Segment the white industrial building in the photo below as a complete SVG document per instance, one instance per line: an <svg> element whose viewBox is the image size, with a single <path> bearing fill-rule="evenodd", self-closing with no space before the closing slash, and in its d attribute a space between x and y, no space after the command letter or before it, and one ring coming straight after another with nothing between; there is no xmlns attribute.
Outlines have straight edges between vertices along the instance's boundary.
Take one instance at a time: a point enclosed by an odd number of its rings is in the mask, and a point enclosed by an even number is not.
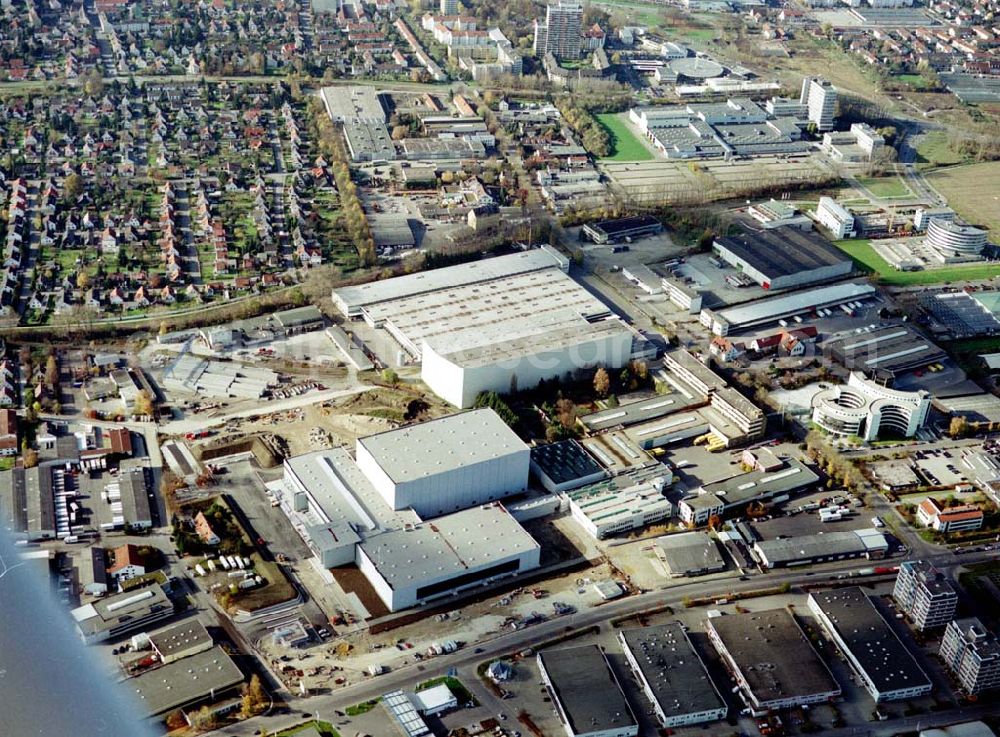
<svg viewBox="0 0 1000 737"><path fill-rule="evenodd" d="M852 302L862 302L875 296L877 290L870 284L849 282L796 292L778 297L774 297L717 311L706 308L701 311L699 319L702 325L709 329L716 335L723 336L776 323L780 320L798 315L811 315L819 308L836 307Z"/></svg>
<svg viewBox="0 0 1000 737"><path fill-rule="evenodd" d="M913 437L926 421L931 403L930 395L925 391L908 392L891 389L868 379L858 372L852 372L846 385L837 385L821 391L812 398L813 421L828 432L843 436L857 436L866 441L875 440L881 431L890 431L905 437Z"/></svg>
<svg viewBox="0 0 1000 737"><path fill-rule="evenodd" d="M202 359L191 354L182 354L163 371L162 385L166 389L216 397L230 397L250 399L258 399L266 396L271 389L279 383L280 378L278 374L268 369Z"/></svg>
<svg viewBox="0 0 1000 737"><path fill-rule="evenodd" d="M674 507L662 491L672 482L672 473L664 466L658 466L644 478L632 484L623 479L609 479L567 493L571 512L574 519L595 538L602 539L638 529L670 518Z"/></svg>
<svg viewBox="0 0 1000 737"><path fill-rule="evenodd" d="M489 502L524 490L527 484L530 464L530 450L492 409L478 409L357 439L356 451L357 464L389 507L395 510L410 508L423 517L431 517Z"/></svg>
<svg viewBox="0 0 1000 737"><path fill-rule="evenodd" d="M397 611L536 568L540 565L540 546L513 518L501 504L489 504L442 517L407 528L386 532L370 537L357 546L357 565L390 611Z"/></svg>
<svg viewBox="0 0 1000 737"><path fill-rule="evenodd" d="M271 488L293 525L326 569L355 564L390 611L397 611L538 567L541 548L501 504L491 501L527 486L530 451L492 410L485 408L359 439L356 448L357 462L342 448L319 451L286 459L281 487Z"/></svg>
<svg viewBox="0 0 1000 737"><path fill-rule="evenodd" d="M831 233L835 239L842 239L852 236L855 230L855 220L853 215L841 204L829 197L821 196L815 214L817 221Z"/></svg>
<svg viewBox="0 0 1000 737"><path fill-rule="evenodd" d="M635 355L634 345L645 342L601 302L567 275L568 261L549 247L338 290L333 293L334 304L348 317L362 317L374 328L383 329L400 345L402 360L421 361L421 377L435 393L459 408L470 408L481 391L509 392L511 387L530 388L540 381L577 370L599 366L621 368Z"/></svg>

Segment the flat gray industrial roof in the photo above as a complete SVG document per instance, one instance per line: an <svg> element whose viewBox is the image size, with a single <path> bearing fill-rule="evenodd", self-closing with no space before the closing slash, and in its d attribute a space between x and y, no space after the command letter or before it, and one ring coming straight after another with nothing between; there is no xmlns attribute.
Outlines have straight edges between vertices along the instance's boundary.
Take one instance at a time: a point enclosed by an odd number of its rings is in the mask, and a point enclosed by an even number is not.
<svg viewBox="0 0 1000 737"><path fill-rule="evenodd" d="M661 417L675 412L679 412L702 401L689 399L678 392L670 392L646 399L591 413L580 418L589 431L598 431L612 427L632 425Z"/></svg>
<svg viewBox="0 0 1000 737"><path fill-rule="evenodd" d="M859 554L880 550L884 552L889 546L883 534L873 530L825 532L782 539L760 541L755 544L771 565L787 564L819 557L838 555Z"/></svg>
<svg viewBox="0 0 1000 737"><path fill-rule="evenodd" d="M669 352L664 355L665 362L669 358L694 375L711 389L718 389L726 386L725 380L717 374L707 365L685 349L681 348Z"/></svg>
<svg viewBox="0 0 1000 737"><path fill-rule="evenodd" d="M0 521L12 531L33 534L56 530L51 480L51 468L46 465L26 469L16 468L0 472Z"/></svg>
<svg viewBox="0 0 1000 737"><path fill-rule="evenodd" d="M124 685L135 693L149 715L158 715L200 699L225 691L241 683L245 678L231 657L219 646L203 652L189 656L144 673L126 681Z"/></svg>
<svg viewBox="0 0 1000 737"><path fill-rule="evenodd" d="M729 506L764 495L774 495L793 491L818 481L819 477L811 470L796 459L789 458L784 461L784 466L776 471L753 471L706 485L702 487L707 494L719 495Z"/></svg>
<svg viewBox="0 0 1000 737"><path fill-rule="evenodd" d="M555 484L559 485L577 479L585 478L597 473L603 472L603 467L597 463L589 453L574 438L553 443L537 446L531 449L531 462Z"/></svg>
<svg viewBox="0 0 1000 737"><path fill-rule="evenodd" d="M154 585L108 597L74 609L71 614L80 629L86 636L113 629L124 622L142 618L168 608L172 614L174 607L161 585Z"/></svg>
<svg viewBox="0 0 1000 737"><path fill-rule="evenodd" d="M726 565L716 542L707 533L700 530L658 537L656 543L669 570L672 575L687 575L695 573L723 570Z"/></svg>
<svg viewBox="0 0 1000 737"><path fill-rule="evenodd" d="M731 387L723 387L715 391L714 396L722 400L736 410L748 420L763 417L764 412L752 402L735 389Z"/></svg>
<svg viewBox="0 0 1000 737"><path fill-rule="evenodd" d="M842 303L852 300L870 298L876 291L875 287L869 284L852 282L805 290L777 297L774 297L719 311L715 314L734 326L751 325L769 320L775 322L782 317L799 312L807 312L818 306L822 306L836 302Z"/></svg>
<svg viewBox="0 0 1000 737"><path fill-rule="evenodd" d="M487 282L516 274L563 265L556 255L544 247L517 253L393 278L335 290L335 301L340 301L351 310L386 301L477 283Z"/></svg>
<svg viewBox="0 0 1000 737"><path fill-rule="evenodd" d="M900 324L881 326L844 337L824 345L834 358L848 368L853 370L885 372L892 375L944 359L946 355L942 349L908 326Z"/></svg>
<svg viewBox="0 0 1000 737"><path fill-rule="evenodd" d="M528 450L524 443L493 409L483 408L454 414L426 422L386 431L358 439L357 444L365 448L394 483L398 484L413 481Z"/></svg>
<svg viewBox="0 0 1000 737"><path fill-rule="evenodd" d="M737 665L757 700L763 702L796 697L805 697L841 690L838 685L791 614L784 608L710 618L707 625L714 630Z"/></svg>
<svg viewBox="0 0 1000 737"><path fill-rule="evenodd" d="M770 278L786 276L843 263L850 263L850 258L817 233L792 227L779 227L730 237L717 238L714 245L730 252Z"/></svg>
<svg viewBox="0 0 1000 737"><path fill-rule="evenodd" d="M693 647L682 625L678 622L671 622L665 625L622 630L619 635L628 648L661 709L669 717L701 713L718 709L725 709L725 705L699 656Z"/></svg>
<svg viewBox="0 0 1000 737"><path fill-rule="evenodd" d="M826 592L813 592L809 595L830 620L839 636L879 693L931 684L927 676L864 591L859 587L848 587Z"/></svg>
<svg viewBox="0 0 1000 737"><path fill-rule="evenodd" d="M204 626L198 619L190 618L182 622L150 634L149 638L155 649L163 655L170 655L181 652L212 642L212 638Z"/></svg>
<svg viewBox="0 0 1000 737"><path fill-rule="evenodd" d="M372 535L361 543L361 548L388 584L393 588L419 585L423 581L459 575L538 548L538 544L498 502L457 512L406 528Z"/></svg>
<svg viewBox="0 0 1000 737"><path fill-rule="evenodd" d="M320 93L330 117L335 120L371 120L384 122L386 118L386 112L381 100L381 96L373 87L362 85L348 86L323 87Z"/></svg>
<svg viewBox="0 0 1000 737"><path fill-rule="evenodd" d="M638 724L612 671L603 652L597 644L582 646L543 651L538 654L562 710L576 734L598 733L607 730L620 729Z"/></svg>

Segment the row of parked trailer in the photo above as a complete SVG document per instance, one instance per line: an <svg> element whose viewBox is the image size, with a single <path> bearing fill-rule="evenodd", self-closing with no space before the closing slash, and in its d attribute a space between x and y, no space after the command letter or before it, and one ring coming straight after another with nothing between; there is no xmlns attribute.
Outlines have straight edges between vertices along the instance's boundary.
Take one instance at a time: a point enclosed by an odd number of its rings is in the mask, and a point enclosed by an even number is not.
<svg viewBox="0 0 1000 737"><path fill-rule="evenodd" d="M862 301L854 301L839 305L839 309L849 316L854 317L856 313L863 305ZM827 318L832 317L835 313L835 308L816 308L813 315L817 317ZM789 319L797 324L802 324L806 318L801 315L796 315L786 319L780 319L778 322L780 326L784 328L789 326Z"/></svg>
<svg viewBox="0 0 1000 737"><path fill-rule="evenodd" d="M225 571L239 571L254 567L251 559L246 557L220 555L217 562L215 559L209 559L203 564L199 563L195 565L195 572L197 576L206 576L209 572L213 573L217 572L220 568Z"/></svg>

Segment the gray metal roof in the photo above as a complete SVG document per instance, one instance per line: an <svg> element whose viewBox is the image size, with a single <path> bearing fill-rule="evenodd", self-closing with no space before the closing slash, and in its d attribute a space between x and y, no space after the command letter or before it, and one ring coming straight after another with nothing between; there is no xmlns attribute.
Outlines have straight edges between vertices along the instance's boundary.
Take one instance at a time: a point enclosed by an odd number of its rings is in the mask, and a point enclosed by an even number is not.
<svg viewBox="0 0 1000 737"><path fill-rule="evenodd" d="M538 548L538 544L507 511L502 505L495 503L461 511L409 527L370 536L361 543L361 548L390 586L394 589L418 585L423 581L460 575Z"/></svg>
<svg viewBox="0 0 1000 737"><path fill-rule="evenodd" d="M775 471L753 471L706 485L703 488L706 493L719 495L726 502L727 506L769 495L775 495L799 489L820 480L815 473L796 459L788 458L783 467Z"/></svg>
<svg viewBox="0 0 1000 737"><path fill-rule="evenodd" d="M544 668L558 701L572 728L576 734L599 733L606 730L620 729L638 724L632 712L601 648L597 645L582 646L541 651L538 655L538 659Z"/></svg>
<svg viewBox="0 0 1000 737"><path fill-rule="evenodd" d="M887 549L888 543L883 535L873 530L858 531L851 530L816 533L818 534L797 536L779 540L768 540L756 542L755 546L771 566L786 564L825 556L860 554Z"/></svg>
<svg viewBox="0 0 1000 737"><path fill-rule="evenodd" d="M690 399L677 392L669 392L635 402L631 402L612 408L591 413L580 418L584 425L591 431L597 431L621 425L626 426L647 421L673 413L681 411L696 404L701 404L700 400Z"/></svg>
<svg viewBox="0 0 1000 737"><path fill-rule="evenodd" d="M660 707L668 717L696 714L725 708L725 704L699 656L692 645L682 625L678 622L671 622L666 625L622 630L620 636L632 654L645 681Z"/></svg>
<svg viewBox="0 0 1000 737"><path fill-rule="evenodd" d="M231 688L243 682L244 676L230 656L219 646L204 652L189 656L144 673L126 681L124 685L135 694L148 715L158 715Z"/></svg>
<svg viewBox="0 0 1000 737"><path fill-rule="evenodd" d="M784 296L770 298L715 312L717 316L734 326L749 325L765 321L776 321L780 318L794 313L811 311L815 307L871 297L877 291L873 285L862 283L844 283L792 293Z"/></svg>
<svg viewBox="0 0 1000 737"><path fill-rule="evenodd" d="M772 279L848 262L850 258L817 233L792 227L781 227L730 237L717 238L713 246L726 250Z"/></svg>
<svg viewBox="0 0 1000 737"><path fill-rule="evenodd" d="M931 684L927 676L864 591L859 587L849 587L826 592L812 592L810 597L833 624L837 634L878 691L882 693L899 689L912 688Z"/></svg>
<svg viewBox="0 0 1000 737"><path fill-rule="evenodd" d="M840 690L838 685L791 614L784 608L710 618L707 622L709 628L713 629L735 662L758 702L797 697L806 697Z"/></svg>
<svg viewBox="0 0 1000 737"><path fill-rule="evenodd" d="M454 414L426 422L387 431L357 439L358 446L365 448L394 483L399 484L413 481L528 450L527 446L499 416L493 409L484 408Z"/></svg>
<svg viewBox="0 0 1000 737"><path fill-rule="evenodd" d="M561 265L559 258L545 247L527 251L393 278L334 290L334 301L351 310L378 303L475 283L486 282L517 274Z"/></svg>
<svg viewBox="0 0 1000 737"><path fill-rule="evenodd" d="M153 646L162 656L176 656L189 650L203 647L207 643L211 643L212 639L205 627L200 621L194 618L189 618L182 622L150 634L149 639Z"/></svg>
<svg viewBox="0 0 1000 737"><path fill-rule="evenodd" d="M555 484L560 485L573 480L585 478L603 472L603 467L598 464L574 438L559 442L538 446L531 449L531 462Z"/></svg>
<svg viewBox="0 0 1000 737"><path fill-rule="evenodd" d="M656 543L662 552L662 556L671 574L676 575L723 570L726 565L717 544L708 533L700 530L658 537Z"/></svg>

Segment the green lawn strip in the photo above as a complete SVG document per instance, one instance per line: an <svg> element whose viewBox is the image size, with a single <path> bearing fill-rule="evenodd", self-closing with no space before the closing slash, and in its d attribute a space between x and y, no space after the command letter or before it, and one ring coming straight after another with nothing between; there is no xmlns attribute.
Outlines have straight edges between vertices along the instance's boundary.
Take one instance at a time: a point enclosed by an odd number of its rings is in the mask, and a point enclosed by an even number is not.
<svg viewBox="0 0 1000 737"><path fill-rule="evenodd" d="M331 723L324 721L316 720L313 720L282 731L276 734L275 737L291 737L304 731L311 728L315 728L324 737L340 737L339 733L336 731Z"/></svg>
<svg viewBox="0 0 1000 737"><path fill-rule="evenodd" d="M457 678L450 676L441 676L424 681L416 686L415 691L422 691L444 683L455 696L458 701L462 704L472 703L478 705L478 701L461 682Z"/></svg>
<svg viewBox="0 0 1000 737"><path fill-rule="evenodd" d="M359 716L370 711L378 704L382 697L379 697L374 699L367 701L348 707L344 711L347 716Z"/></svg>
<svg viewBox="0 0 1000 737"><path fill-rule="evenodd" d="M947 166L963 163L968 160L961 154L953 150L949 143L947 134L943 131L931 131L921 137L917 147L917 151L920 163L924 163L934 166Z"/></svg>
<svg viewBox="0 0 1000 737"><path fill-rule="evenodd" d="M849 255L861 269L879 274L880 283L891 286L900 286L930 284L954 281L985 279L1000 275L1000 265L994 264L949 267L922 271L900 271L895 269L876 252L868 240L842 240L833 242L836 246Z"/></svg>
<svg viewBox="0 0 1000 737"><path fill-rule="evenodd" d="M859 178L859 183L877 197L885 198L902 197L910 196L913 194L903 181L897 177L889 177L885 178Z"/></svg>
<svg viewBox="0 0 1000 737"><path fill-rule="evenodd" d="M602 160L609 161L643 161L653 159L653 155L637 137L633 134L619 114L615 113L599 114L595 116L598 121L608 132L611 139L613 154Z"/></svg>

